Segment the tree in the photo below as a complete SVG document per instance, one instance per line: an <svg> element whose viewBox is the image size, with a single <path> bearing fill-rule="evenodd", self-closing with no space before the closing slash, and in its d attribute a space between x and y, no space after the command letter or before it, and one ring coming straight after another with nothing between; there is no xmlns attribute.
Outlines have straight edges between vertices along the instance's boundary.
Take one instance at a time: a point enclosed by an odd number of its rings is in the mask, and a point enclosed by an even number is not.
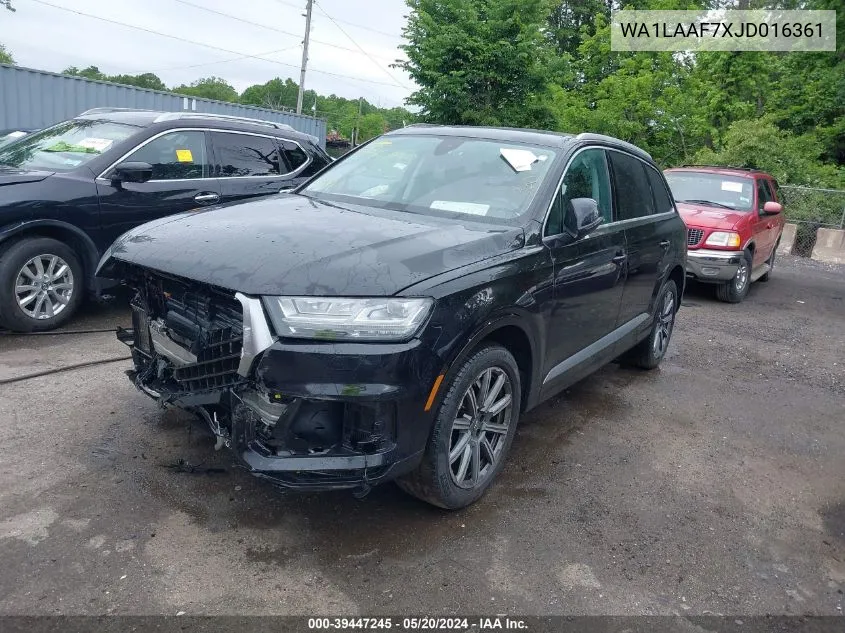
<svg viewBox="0 0 845 633"><path fill-rule="evenodd" d="M12 5L12 0L0 0L0 6L6 7L4 8L8 10L8 11L15 12L16 10Z"/></svg>
<svg viewBox="0 0 845 633"><path fill-rule="evenodd" d="M183 85L173 88L173 92L185 95L215 100L233 102L238 102L239 96L235 88L223 79L215 76L212 76L194 81L189 86Z"/></svg>
<svg viewBox="0 0 845 633"><path fill-rule="evenodd" d="M11 53L0 43L0 63L11 64L15 63L14 59Z"/></svg>
<svg viewBox="0 0 845 633"><path fill-rule="evenodd" d="M142 88L162 91L166 91L167 87L161 79L153 73L145 73L137 75L113 75L107 77L107 81L126 85L130 85Z"/></svg>
<svg viewBox="0 0 845 633"><path fill-rule="evenodd" d="M106 75L100 71L98 67L93 65L81 70L74 66L69 67L63 70L62 74L84 77L88 79L104 81L108 78Z"/></svg>
<svg viewBox="0 0 845 633"><path fill-rule="evenodd" d="M542 31L552 6L550 0L406 0L411 12L403 32L408 44L401 46L408 59L396 64L410 75L420 87L408 100L408 104L419 105L426 119L449 124L511 125L546 127L550 122L550 115L544 105L547 84L546 67L551 48Z"/></svg>
<svg viewBox="0 0 845 633"><path fill-rule="evenodd" d="M810 134L796 136L790 132L779 129L774 122L774 114L757 119L746 119L733 122L724 133L722 140L716 149L702 148L695 157L697 162L761 169L770 173L782 184L793 184L843 188L845 184L845 171L832 165L821 164L820 158L825 148Z"/></svg>
<svg viewBox="0 0 845 633"><path fill-rule="evenodd" d="M275 110L294 109L296 105L298 92L298 85L289 78L282 80L279 76L263 84L250 86L240 96L241 103L254 105Z"/></svg>

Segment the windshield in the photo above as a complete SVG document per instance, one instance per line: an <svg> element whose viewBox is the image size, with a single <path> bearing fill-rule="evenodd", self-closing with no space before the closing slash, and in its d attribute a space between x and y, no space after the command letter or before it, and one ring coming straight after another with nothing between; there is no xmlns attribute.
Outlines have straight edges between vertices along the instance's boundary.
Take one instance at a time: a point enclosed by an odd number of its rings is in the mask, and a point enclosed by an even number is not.
<svg viewBox="0 0 845 633"><path fill-rule="evenodd" d="M754 179L728 176L702 172L686 172L666 172L665 175L676 202L686 202L742 211L750 211L752 207Z"/></svg>
<svg viewBox="0 0 845 633"><path fill-rule="evenodd" d="M425 135L417 136L403 135L379 138L329 169L309 184L301 193L319 199L368 205L428 215L471 218L482 221L514 223L526 212L555 159L555 152L546 147L460 137Z"/></svg>
<svg viewBox="0 0 845 633"><path fill-rule="evenodd" d="M0 166L31 170L68 171L88 162L98 155L106 151L114 144L124 140L140 129L135 126L107 121L85 120L73 120L64 122L40 132L31 134L0 148Z"/></svg>

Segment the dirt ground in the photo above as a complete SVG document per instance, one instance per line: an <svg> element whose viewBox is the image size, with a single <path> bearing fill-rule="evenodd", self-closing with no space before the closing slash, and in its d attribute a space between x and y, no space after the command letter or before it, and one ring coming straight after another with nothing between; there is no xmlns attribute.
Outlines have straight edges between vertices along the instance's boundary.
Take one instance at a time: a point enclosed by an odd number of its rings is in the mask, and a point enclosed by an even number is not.
<svg viewBox="0 0 845 633"><path fill-rule="evenodd" d="M237 469L226 452L214 453L212 439L182 414L160 410L126 380L127 360L0 385L0 614L440 614L497 612L528 615L553 614L843 614L845 567L845 269L783 257L768 284L755 284L747 300L738 306L717 303L710 288L693 287L687 292L667 359L659 371L645 373L609 366L523 418L504 474L483 501L463 511L448 514L405 496L392 485L380 486L362 501L343 493L285 494ZM111 333L0 337L0 379L127 353ZM96 329L129 323L123 305L90 308L67 329ZM184 473L173 467L180 459L221 472Z"/></svg>

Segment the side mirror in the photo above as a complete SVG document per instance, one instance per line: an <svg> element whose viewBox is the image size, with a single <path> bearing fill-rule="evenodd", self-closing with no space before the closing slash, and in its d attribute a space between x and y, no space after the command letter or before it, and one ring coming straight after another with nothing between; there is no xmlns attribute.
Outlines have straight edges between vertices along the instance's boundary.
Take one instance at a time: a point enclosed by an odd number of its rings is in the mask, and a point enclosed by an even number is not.
<svg viewBox="0 0 845 633"><path fill-rule="evenodd" d="M773 201L765 202L763 209L764 213L771 215L779 214L783 211L783 207L780 203Z"/></svg>
<svg viewBox="0 0 845 633"><path fill-rule="evenodd" d="M114 172L112 178L112 182L127 182L142 183L152 179L152 165L145 162L138 162L128 161L120 163L114 167Z"/></svg>
<svg viewBox="0 0 845 633"><path fill-rule="evenodd" d="M575 238L580 239L595 229L603 222L603 218L599 209L597 201L591 198L574 198L569 201L568 213L574 220L574 227L568 227L573 233Z"/></svg>

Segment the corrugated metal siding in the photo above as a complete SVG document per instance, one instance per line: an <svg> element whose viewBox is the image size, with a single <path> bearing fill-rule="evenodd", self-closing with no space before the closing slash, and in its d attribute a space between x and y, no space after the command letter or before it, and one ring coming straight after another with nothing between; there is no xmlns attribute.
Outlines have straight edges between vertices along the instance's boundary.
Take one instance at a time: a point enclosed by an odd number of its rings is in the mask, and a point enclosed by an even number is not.
<svg viewBox="0 0 845 633"><path fill-rule="evenodd" d="M297 130L317 137L325 148L326 120L249 106L192 97L185 97L171 93L150 90L8 65L0 64L0 129L19 128L43 128L73 117L88 109L99 107L119 107L166 111L193 111L254 118L288 124Z"/></svg>

